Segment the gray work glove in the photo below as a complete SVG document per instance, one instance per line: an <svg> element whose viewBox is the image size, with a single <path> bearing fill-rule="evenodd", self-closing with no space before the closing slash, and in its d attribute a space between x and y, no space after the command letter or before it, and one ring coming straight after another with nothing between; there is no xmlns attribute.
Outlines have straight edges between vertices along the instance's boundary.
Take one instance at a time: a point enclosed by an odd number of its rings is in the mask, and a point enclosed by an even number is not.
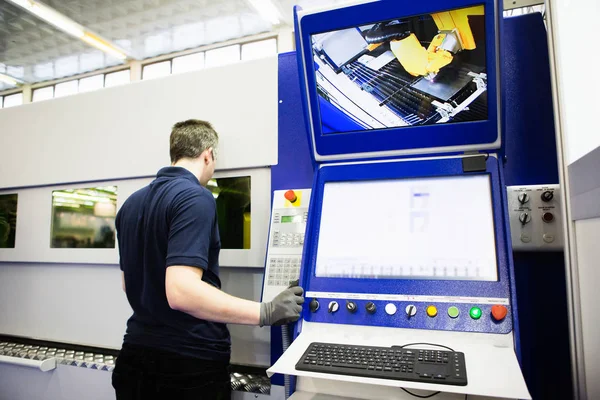
<svg viewBox="0 0 600 400"><path fill-rule="evenodd" d="M271 302L261 303L260 314L260 326L273 326L286 324L297 321L299 319L302 308L302 304L304 303L303 290L300 286L294 286L283 291L274 298Z"/></svg>

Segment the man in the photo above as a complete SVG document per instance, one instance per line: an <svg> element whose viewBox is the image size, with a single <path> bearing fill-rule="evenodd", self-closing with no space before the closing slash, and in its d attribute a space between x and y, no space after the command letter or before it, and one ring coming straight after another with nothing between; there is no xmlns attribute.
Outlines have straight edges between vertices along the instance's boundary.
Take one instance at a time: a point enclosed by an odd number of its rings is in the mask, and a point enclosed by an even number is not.
<svg viewBox="0 0 600 400"><path fill-rule="evenodd" d="M152 183L131 195L123 205L116 218L116 224L124 289L134 313L128 321L123 345L114 370L112 380L118 400L143 399L197 399L217 400L230 398L230 377L228 371L230 352L230 338L226 323L266 326L288 323L298 319L304 301L302 288L295 287L285 290L270 303L259 303L230 296L220 290L218 259L220 248L215 199L205 187L215 171L215 152L218 142L218 135L207 121L189 120L174 125L170 138L170 152L172 165L161 169Z"/></svg>

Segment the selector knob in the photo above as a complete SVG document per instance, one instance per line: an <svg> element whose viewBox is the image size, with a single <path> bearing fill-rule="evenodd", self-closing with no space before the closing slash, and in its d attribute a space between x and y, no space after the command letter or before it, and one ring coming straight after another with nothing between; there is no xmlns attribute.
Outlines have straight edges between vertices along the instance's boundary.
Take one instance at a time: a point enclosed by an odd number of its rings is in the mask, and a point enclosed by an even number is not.
<svg viewBox="0 0 600 400"><path fill-rule="evenodd" d="M351 313L355 313L357 310L357 306L355 302L351 301L347 301L346 303L346 307L349 312Z"/></svg>
<svg viewBox="0 0 600 400"><path fill-rule="evenodd" d="M374 314L376 311L376 305L372 302L368 302L366 305L366 311L370 314Z"/></svg>
<svg viewBox="0 0 600 400"><path fill-rule="evenodd" d="M528 213L524 212L525 213L521 213L519 217L519 221L520 221L522 225L525 225L531 221L531 217Z"/></svg>
<svg viewBox="0 0 600 400"><path fill-rule="evenodd" d="M328 306L328 312L333 314L339 310L339 304L335 301L331 301Z"/></svg>
<svg viewBox="0 0 600 400"><path fill-rule="evenodd" d="M416 315L417 310L415 306L411 304L412 305L408 305L405 309L406 314L408 318L412 317L415 315Z"/></svg>
<svg viewBox="0 0 600 400"><path fill-rule="evenodd" d="M311 312L315 312L319 309L320 305L317 299L315 298L313 298L309 304L309 308Z"/></svg>
<svg viewBox="0 0 600 400"><path fill-rule="evenodd" d="M529 200L529 195L527 193L523 193L518 195L518 200L520 204L524 204L528 202Z"/></svg>
<svg viewBox="0 0 600 400"><path fill-rule="evenodd" d="M543 202L550 202L553 198L554 196L553 191L546 191L542 193L541 198Z"/></svg>

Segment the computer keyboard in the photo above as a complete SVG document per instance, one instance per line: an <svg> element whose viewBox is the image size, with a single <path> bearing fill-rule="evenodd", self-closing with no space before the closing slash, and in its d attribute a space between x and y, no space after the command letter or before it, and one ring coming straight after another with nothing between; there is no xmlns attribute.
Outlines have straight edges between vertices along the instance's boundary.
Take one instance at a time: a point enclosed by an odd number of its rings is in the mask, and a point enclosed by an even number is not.
<svg viewBox="0 0 600 400"><path fill-rule="evenodd" d="M297 370L335 374L410 381L463 386L467 385L467 379L464 354L460 352L438 350L392 347L356 346L325 343L312 343L296 365Z"/></svg>

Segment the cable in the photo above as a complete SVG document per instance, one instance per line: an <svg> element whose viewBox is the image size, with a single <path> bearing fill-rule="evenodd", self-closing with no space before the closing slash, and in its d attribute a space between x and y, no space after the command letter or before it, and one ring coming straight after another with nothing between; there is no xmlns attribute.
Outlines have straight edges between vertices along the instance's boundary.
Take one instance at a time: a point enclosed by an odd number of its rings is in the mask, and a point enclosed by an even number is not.
<svg viewBox="0 0 600 400"><path fill-rule="evenodd" d="M404 348L409 346L420 345L425 345L441 347L447 349L451 351L453 351L455 350L447 346L438 344L423 342L419 342L417 343L411 343L400 346L393 346L395 347Z"/></svg>
<svg viewBox="0 0 600 400"><path fill-rule="evenodd" d="M425 399L430 398L442 392L438 391L428 395L419 395L411 392L406 389L402 388L401 388L403 391L415 397Z"/></svg>

